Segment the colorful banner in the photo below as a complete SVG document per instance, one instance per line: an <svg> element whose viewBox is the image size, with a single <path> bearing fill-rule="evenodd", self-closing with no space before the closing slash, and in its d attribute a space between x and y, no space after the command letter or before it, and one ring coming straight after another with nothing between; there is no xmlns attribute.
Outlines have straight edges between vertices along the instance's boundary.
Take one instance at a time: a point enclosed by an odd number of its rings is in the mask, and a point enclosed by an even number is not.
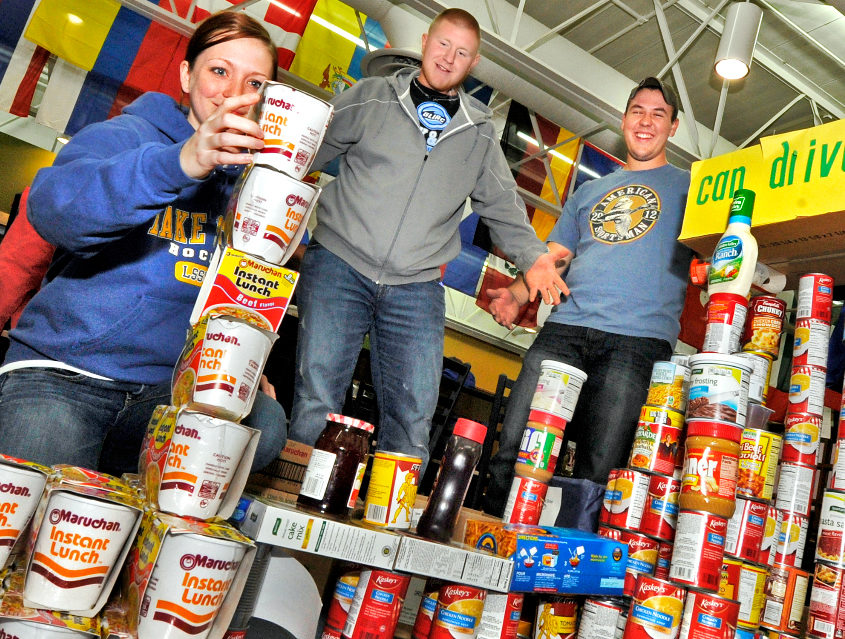
<svg viewBox="0 0 845 639"><path fill-rule="evenodd" d="M0 5L0 13L3 17L0 21L0 110L22 117L29 116L32 100L40 75L50 56L49 52L24 38L23 34L37 4L36 0L1 0Z"/></svg>

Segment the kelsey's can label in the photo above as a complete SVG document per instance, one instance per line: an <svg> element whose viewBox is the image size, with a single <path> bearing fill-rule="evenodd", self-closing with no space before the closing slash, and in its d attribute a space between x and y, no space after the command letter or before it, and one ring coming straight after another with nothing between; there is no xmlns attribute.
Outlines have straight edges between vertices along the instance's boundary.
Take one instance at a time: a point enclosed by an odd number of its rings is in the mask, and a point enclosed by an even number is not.
<svg viewBox="0 0 845 639"><path fill-rule="evenodd" d="M797 299L797 305L796 320L809 319L817 319L830 324L834 279L828 275L817 273L810 273L802 276L799 280Z"/></svg>
<svg viewBox="0 0 845 639"><path fill-rule="evenodd" d="M827 358L829 345L830 329L829 323L816 319L803 319L796 322L793 347L793 366L804 365L823 367L827 366Z"/></svg>
<svg viewBox="0 0 845 639"><path fill-rule="evenodd" d="M727 520L711 513L681 510L678 519L672 559L670 566L670 580L714 592L718 591L720 580L720 570L723 562L727 528Z"/></svg>
<svg viewBox="0 0 845 639"><path fill-rule="evenodd" d="M480 622L487 592L483 589L462 584L444 584L440 589L431 629L428 635L429 639L455 639L455 637L473 637Z"/></svg>
<svg viewBox="0 0 845 639"><path fill-rule="evenodd" d="M678 634L681 622L686 591L682 586L641 574L637 580L623 637L627 639L674 639Z"/></svg>
<svg viewBox="0 0 845 639"><path fill-rule="evenodd" d="M352 603L341 636L351 639L393 639L402 605L410 580L410 576L390 571L372 569L361 572Z"/></svg>

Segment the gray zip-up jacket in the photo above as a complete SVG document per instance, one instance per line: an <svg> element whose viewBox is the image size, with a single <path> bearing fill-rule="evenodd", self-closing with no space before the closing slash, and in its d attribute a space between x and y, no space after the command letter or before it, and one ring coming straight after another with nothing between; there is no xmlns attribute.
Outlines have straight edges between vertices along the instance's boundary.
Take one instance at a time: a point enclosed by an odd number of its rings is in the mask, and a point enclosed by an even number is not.
<svg viewBox="0 0 845 639"><path fill-rule="evenodd" d="M325 187L319 201L314 239L369 279L386 285L434 280L440 277L440 266L455 258L462 249L458 230L467 197L471 198L472 209L484 218L498 247L524 272L547 249L534 232L496 136L489 109L470 96L460 93L460 108L429 154L409 90L411 81L420 71L402 70L390 77L365 78L333 99L335 114L313 166L318 169L340 155L338 177Z"/></svg>

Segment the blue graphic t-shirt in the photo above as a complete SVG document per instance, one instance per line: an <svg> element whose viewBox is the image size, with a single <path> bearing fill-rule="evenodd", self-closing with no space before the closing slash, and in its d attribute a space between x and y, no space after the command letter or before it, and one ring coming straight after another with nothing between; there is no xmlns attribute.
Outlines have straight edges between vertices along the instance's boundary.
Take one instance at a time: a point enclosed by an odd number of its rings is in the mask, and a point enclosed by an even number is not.
<svg viewBox="0 0 845 639"><path fill-rule="evenodd" d="M436 144L442 131L447 127L452 118L457 112L460 103L458 94L450 95L437 92L421 85L415 78L411 84L410 95L416 107L421 133L425 136L427 151L430 152Z"/></svg>
<svg viewBox="0 0 845 639"><path fill-rule="evenodd" d="M688 172L668 164L654 169L639 171L620 170L582 185L566 202L560 218L546 240L563 245L574 252L574 257L564 278L571 292L564 302L554 308L547 321L588 327L623 335L660 338L674 345L679 331L679 319L686 291L691 251L678 242L690 180Z"/></svg>

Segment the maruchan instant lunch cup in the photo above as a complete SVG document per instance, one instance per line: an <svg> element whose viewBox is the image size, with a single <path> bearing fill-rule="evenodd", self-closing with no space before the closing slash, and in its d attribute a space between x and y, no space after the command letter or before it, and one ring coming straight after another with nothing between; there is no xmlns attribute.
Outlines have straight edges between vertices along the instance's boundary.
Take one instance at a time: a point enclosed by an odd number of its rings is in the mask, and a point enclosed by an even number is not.
<svg viewBox="0 0 845 639"><path fill-rule="evenodd" d="M47 479L46 473L24 466L4 463L0 463L0 571L9 557L11 551L21 534L26 528L41 498ZM44 471L48 470L45 466Z"/></svg>

